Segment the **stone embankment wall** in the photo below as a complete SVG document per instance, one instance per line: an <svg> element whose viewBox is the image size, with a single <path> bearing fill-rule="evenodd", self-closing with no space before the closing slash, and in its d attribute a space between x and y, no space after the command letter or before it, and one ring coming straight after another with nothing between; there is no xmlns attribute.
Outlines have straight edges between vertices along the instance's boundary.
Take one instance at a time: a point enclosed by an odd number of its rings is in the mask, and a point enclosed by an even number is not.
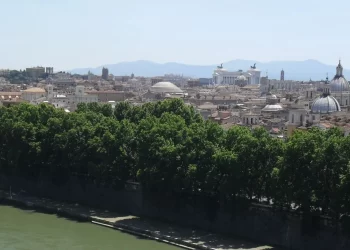
<svg viewBox="0 0 350 250"><path fill-rule="evenodd" d="M34 195L65 201L75 202L94 207L110 209L164 220L178 224L241 237L251 240L284 247L288 249L323 250L330 249L335 250L350 249L350 238L341 231L340 225L336 224L329 219L316 217L305 220L300 215L285 212L275 211L268 207L260 206L232 207L220 205L213 206L211 202L201 199L172 198L160 197L154 194L144 194L139 186L131 183L127 184L124 189L119 190L109 187L99 187L91 183L74 178L63 185L57 186L48 181L31 182L19 177L11 177L0 176L0 189L10 190L10 186L13 192L24 191Z"/></svg>
<svg viewBox="0 0 350 250"><path fill-rule="evenodd" d="M79 178L73 178L65 183L64 185L55 185L49 180L43 179L37 182L27 180L20 177L14 177L0 176L0 188L7 191L11 188L13 192L26 192L33 195L50 198L63 201L80 203L89 206L114 210L117 209L121 212L131 213L137 215L142 215L142 191L138 188L135 189L132 184L121 190L117 190L111 187L97 186L95 184L80 180Z"/></svg>
<svg viewBox="0 0 350 250"><path fill-rule="evenodd" d="M326 250L335 250L350 249L350 239L347 234L341 232L341 226L330 219L318 217L312 217L304 220L300 214L279 211L275 211L271 208L267 206L259 205L250 206L245 208L238 208L228 211L224 208L218 209L214 216L209 215L205 205L200 202L196 205L181 204L181 200L176 206L173 202L163 197L162 202L156 201L154 197L147 197L144 201L143 206L144 212L149 216L166 219L175 223L179 223L220 233L232 235L271 245L281 246L287 249Z"/></svg>

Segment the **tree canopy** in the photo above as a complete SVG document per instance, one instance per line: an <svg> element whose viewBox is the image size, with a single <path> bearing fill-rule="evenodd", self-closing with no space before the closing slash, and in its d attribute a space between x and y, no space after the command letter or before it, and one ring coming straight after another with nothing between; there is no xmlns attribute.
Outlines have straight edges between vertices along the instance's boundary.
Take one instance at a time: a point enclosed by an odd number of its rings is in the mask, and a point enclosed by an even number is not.
<svg viewBox="0 0 350 250"><path fill-rule="evenodd" d="M271 137L263 128L253 129L236 125L227 131L211 121L204 121L194 108L187 105L178 99L135 106L125 102L118 103L114 110L107 104L92 103L79 105L76 112L68 113L45 104L36 106L28 104L0 108L0 174L16 175L35 180L44 176L56 183L63 183L72 176L86 178L100 184L121 187L128 180L141 182L145 190L152 192L169 193L173 192L210 197L216 200L234 201L238 199L245 199L249 201L265 201L280 207L293 207L306 212L326 214L338 218L349 211L350 203L350 137L345 137L337 128L326 131L315 129L295 133L286 141Z"/></svg>

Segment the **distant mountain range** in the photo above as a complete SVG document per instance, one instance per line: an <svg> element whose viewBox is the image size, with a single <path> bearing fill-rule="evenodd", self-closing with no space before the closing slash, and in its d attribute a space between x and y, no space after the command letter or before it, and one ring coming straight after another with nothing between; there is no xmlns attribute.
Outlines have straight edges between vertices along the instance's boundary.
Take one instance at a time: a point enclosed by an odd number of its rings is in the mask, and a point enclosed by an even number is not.
<svg viewBox="0 0 350 250"><path fill-rule="evenodd" d="M285 80L300 80L304 81L325 79L328 73L330 80L335 74L338 62L334 62L334 65L327 65L315 60L295 61L281 61L261 62L249 60L244 60L238 59L223 63L223 67L228 70L232 70L236 71L240 69L244 71L248 70L250 66L256 63L256 67L262 71L261 76L266 76L267 73L270 79L280 79L280 70L285 69ZM203 66L197 65L189 65L172 62L162 64L149 61L140 60L140 61L127 62L105 65L95 68L81 68L70 70L71 73L86 74L90 71L97 75L101 75L103 67L107 67L112 75L130 75L133 73L137 76L143 76L148 77L157 76L161 76L165 74L182 74L185 76L198 78L201 77L211 77L213 72L217 65L207 65ZM345 77L350 75L350 70L344 70Z"/></svg>

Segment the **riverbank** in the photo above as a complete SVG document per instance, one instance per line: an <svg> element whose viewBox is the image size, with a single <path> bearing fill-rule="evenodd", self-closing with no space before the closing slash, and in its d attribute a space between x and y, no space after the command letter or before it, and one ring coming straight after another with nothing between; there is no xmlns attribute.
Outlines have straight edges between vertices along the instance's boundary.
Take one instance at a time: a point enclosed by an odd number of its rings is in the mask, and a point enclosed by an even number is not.
<svg viewBox="0 0 350 250"><path fill-rule="evenodd" d="M40 198L18 193L12 193L11 195L7 192L0 192L0 199L4 203L20 207L29 207L35 210L45 212L54 213L61 216L72 218L78 220L91 222L97 225L113 228L128 233L173 245L186 249L224 250L246 249L254 250L277 249L271 247L248 242L202 231L185 228L149 219L142 218L130 215L122 214L99 209L93 209L76 204L60 202L44 198Z"/></svg>

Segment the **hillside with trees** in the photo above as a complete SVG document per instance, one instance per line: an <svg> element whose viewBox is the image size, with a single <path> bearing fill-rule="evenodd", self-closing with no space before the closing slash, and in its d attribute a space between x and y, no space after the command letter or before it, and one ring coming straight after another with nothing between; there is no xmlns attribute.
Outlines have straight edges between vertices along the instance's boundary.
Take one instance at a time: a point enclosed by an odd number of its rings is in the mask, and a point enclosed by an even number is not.
<svg viewBox="0 0 350 250"><path fill-rule="evenodd" d="M15 70L11 70L8 75L4 76L11 84L29 84L31 81L31 79L27 76L26 71L22 71L22 70L19 71Z"/></svg>

